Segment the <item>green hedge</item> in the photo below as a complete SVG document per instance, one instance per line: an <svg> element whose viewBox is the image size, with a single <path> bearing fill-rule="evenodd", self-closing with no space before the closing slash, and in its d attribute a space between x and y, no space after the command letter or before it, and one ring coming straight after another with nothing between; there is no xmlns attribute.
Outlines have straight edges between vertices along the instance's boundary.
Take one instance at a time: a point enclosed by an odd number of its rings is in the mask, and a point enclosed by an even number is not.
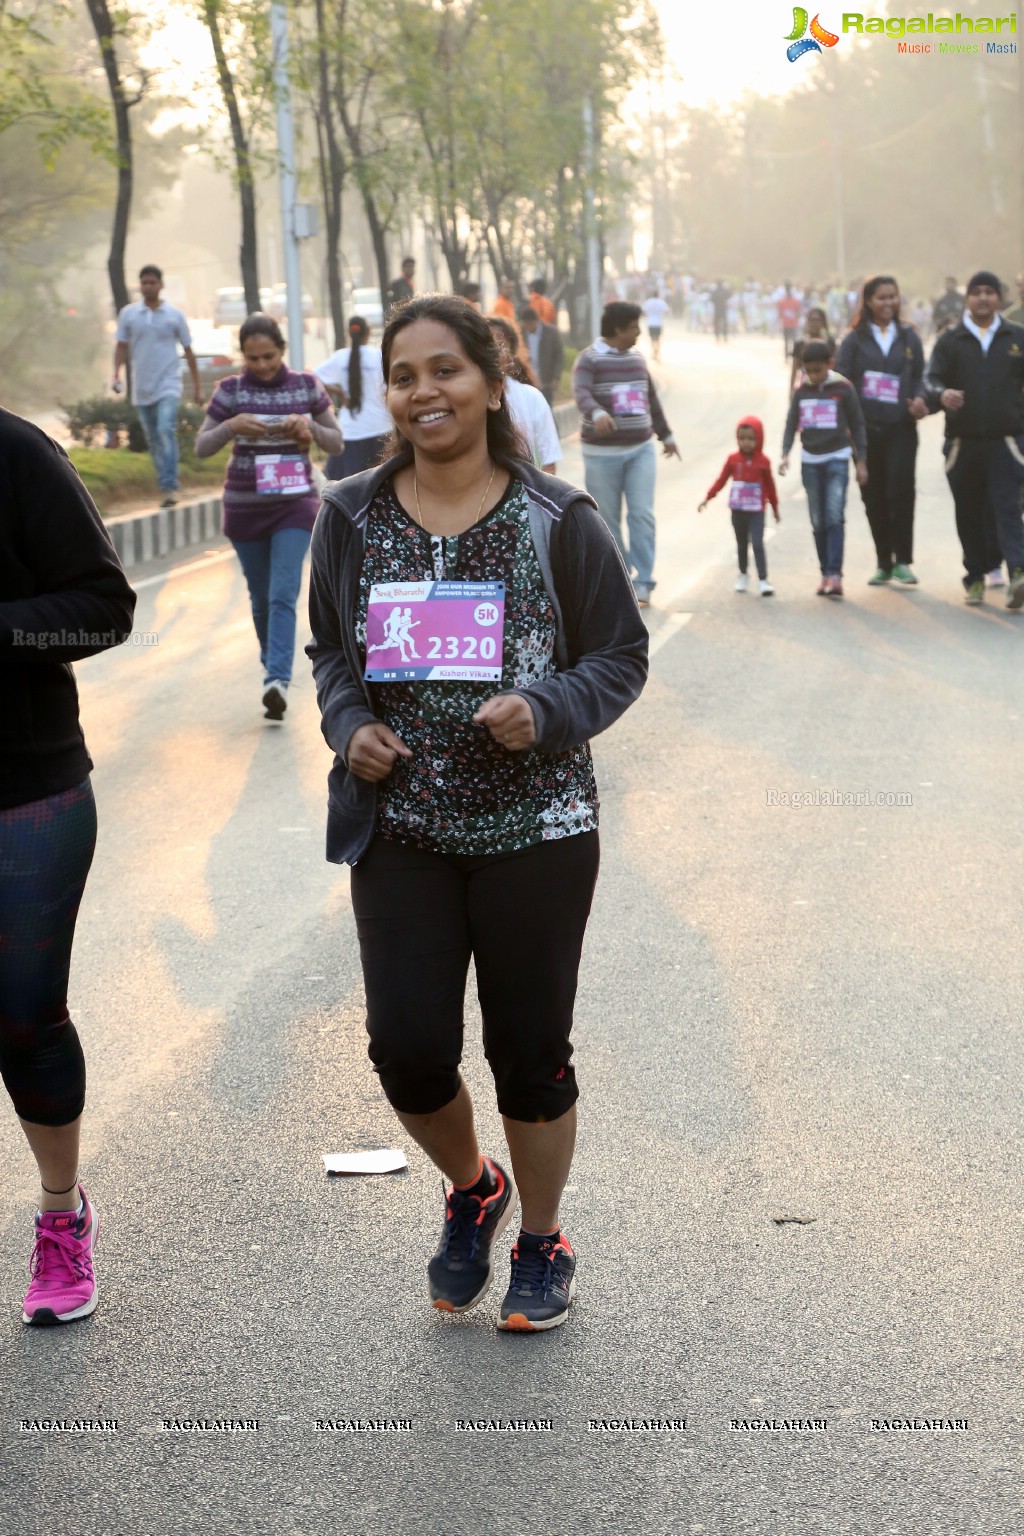
<svg viewBox="0 0 1024 1536"><path fill-rule="evenodd" d="M141 454L146 452L145 437L134 406L122 395L98 395L61 406L72 440L86 447L105 447L108 433L117 433L119 446L123 442L132 453ZM179 405L177 433L182 450L190 449L205 417L205 408L184 400Z"/></svg>
<svg viewBox="0 0 1024 1536"><path fill-rule="evenodd" d="M564 352L563 372L555 393L557 402L573 400L572 371L578 353L578 349L566 345Z"/></svg>

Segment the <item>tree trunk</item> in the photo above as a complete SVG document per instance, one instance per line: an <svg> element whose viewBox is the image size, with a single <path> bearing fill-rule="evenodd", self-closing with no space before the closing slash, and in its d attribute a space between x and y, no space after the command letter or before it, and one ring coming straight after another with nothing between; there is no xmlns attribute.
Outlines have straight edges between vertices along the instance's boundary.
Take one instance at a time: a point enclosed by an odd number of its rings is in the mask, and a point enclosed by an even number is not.
<svg viewBox="0 0 1024 1536"><path fill-rule="evenodd" d="M316 122L319 150L322 196L325 214L328 295L336 350L343 348L346 343L341 261L341 241L343 210L343 185L347 168L341 154L335 129L328 51L324 0L316 0L318 95ZM340 59L345 55L340 34L334 41ZM345 8L344 4L338 9L339 25L344 28ZM343 99L344 79L338 78L339 94ZM337 74L340 78L343 72L339 63Z"/></svg>
<svg viewBox="0 0 1024 1536"><path fill-rule="evenodd" d="M115 45L115 26L106 0L85 0L100 49L115 119L118 176L116 200L107 267L115 311L120 312L130 301L124 266L125 249L132 197L133 161L129 108L138 102L138 95L130 102L126 97L120 75Z"/></svg>
<svg viewBox="0 0 1024 1536"><path fill-rule="evenodd" d="M219 22L220 0L203 0L204 17L211 37L217 68L218 80L230 123L235 159L241 214L240 268L247 311L251 313L261 308L258 273L258 251L255 192L249 143L242 120L234 81L226 59Z"/></svg>
<svg viewBox="0 0 1024 1536"><path fill-rule="evenodd" d="M355 173L371 238L377 270L383 310L387 313L387 292L391 279L389 270L386 235L388 226L382 217L372 185L361 136L359 122L349 114L348 99L343 89L340 61L335 70L335 96L339 117L348 147L350 164ZM343 20L344 6L339 8L339 18Z"/></svg>

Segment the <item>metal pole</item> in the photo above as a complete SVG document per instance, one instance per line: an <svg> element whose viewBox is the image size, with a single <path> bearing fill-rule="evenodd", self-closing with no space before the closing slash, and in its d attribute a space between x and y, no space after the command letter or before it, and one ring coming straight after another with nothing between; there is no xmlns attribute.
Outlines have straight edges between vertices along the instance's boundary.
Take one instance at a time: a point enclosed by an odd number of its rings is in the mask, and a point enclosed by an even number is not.
<svg viewBox="0 0 1024 1536"><path fill-rule="evenodd" d="M841 134L841 120L838 103L838 84L835 76L830 89L833 145L833 178L835 205L835 228L837 275L842 284L847 281L846 261L843 162L843 148Z"/></svg>
<svg viewBox="0 0 1024 1536"><path fill-rule="evenodd" d="M583 118L586 179L585 204L588 292L591 338L598 336L600 331L601 303L599 250L597 237L594 182L595 176L594 112L592 99L588 94L583 100Z"/></svg>
<svg viewBox="0 0 1024 1536"><path fill-rule="evenodd" d="M287 295L287 321L290 367L301 372L304 365L304 348L301 274L298 243L295 237L296 176L286 4L281 0L271 0L271 26L274 88L275 92L279 164L279 180L285 279Z"/></svg>

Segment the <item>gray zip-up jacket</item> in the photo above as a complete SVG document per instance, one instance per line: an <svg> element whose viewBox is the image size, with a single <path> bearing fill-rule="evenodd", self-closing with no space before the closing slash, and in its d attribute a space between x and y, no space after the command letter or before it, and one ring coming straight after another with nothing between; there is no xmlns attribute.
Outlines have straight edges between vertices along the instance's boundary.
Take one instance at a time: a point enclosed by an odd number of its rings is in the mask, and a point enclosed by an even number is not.
<svg viewBox="0 0 1024 1536"><path fill-rule="evenodd" d="M572 749L612 725L643 691L648 669L648 634L617 546L588 494L518 460L511 469L527 490L531 531L545 585L556 614L555 675L519 691L533 710L537 739L533 750L556 755ZM355 865L374 836L377 786L349 772L346 753L355 730L380 718L375 706L375 686L366 682L355 635L355 619L369 505L382 486L407 460L396 456L378 468L326 485L312 538L309 613L313 639L305 649L312 662L324 737L336 756L329 777L327 860Z"/></svg>

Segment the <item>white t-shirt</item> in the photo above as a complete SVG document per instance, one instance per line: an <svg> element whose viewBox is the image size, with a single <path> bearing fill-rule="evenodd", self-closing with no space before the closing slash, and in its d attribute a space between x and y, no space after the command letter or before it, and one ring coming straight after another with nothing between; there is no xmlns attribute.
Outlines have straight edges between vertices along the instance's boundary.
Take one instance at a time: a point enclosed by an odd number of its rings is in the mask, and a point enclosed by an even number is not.
<svg viewBox="0 0 1024 1536"><path fill-rule="evenodd" d="M669 306L661 297L651 296L640 306L649 326L657 329L663 326L665 316L669 313Z"/></svg>
<svg viewBox="0 0 1024 1536"><path fill-rule="evenodd" d="M511 378L506 378L504 387L513 421L528 443L537 467L559 462L563 456L552 411L541 392L532 385L522 383Z"/></svg>
<svg viewBox="0 0 1024 1536"><path fill-rule="evenodd" d="M358 413L354 414L345 406L339 412L338 419L344 441L361 441L390 434L394 425L386 405L382 361L379 348L363 345L360 349L362 404ZM348 372L351 347L339 350L313 370L323 384L348 391Z"/></svg>

